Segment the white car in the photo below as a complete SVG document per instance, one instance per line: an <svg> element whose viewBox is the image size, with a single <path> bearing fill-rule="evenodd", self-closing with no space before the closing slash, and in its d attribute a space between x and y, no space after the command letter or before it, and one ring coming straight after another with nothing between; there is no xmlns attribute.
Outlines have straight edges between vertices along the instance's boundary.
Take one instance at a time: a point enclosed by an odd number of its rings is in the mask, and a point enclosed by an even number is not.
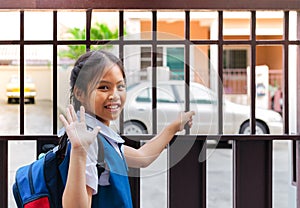
<svg viewBox="0 0 300 208"><path fill-rule="evenodd" d="M128 87L127 92L127 102L124 109L124 134L152 134L152 86L150 82L141 82ZM193 126L190 131L190 134L218 134L218 100L216 94L210 89L198 83L190 82L190 110L194 110L196 114L193 118ZM184 81L173 81L158 82L157 93L157 133L178 116L179 112L185 110L185 85ZM249 122L250 114L250 106L233 103L224 99L223 108L223 134L250 134ZM271 110L256 108L256 134L282 134L283 128L282 118L280 114ZM119 125L117 120L116 124Z"/></svg>

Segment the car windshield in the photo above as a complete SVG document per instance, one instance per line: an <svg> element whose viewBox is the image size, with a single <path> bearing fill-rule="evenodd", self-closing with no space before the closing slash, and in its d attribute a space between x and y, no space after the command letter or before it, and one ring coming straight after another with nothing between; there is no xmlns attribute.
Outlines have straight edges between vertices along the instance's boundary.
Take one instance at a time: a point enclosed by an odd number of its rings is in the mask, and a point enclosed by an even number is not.
<svg viewBox="0 0 300 208"><path fill-rule="evenodd" d="M162 103L177 103L177 99L176 99L171 86L169 85L159 85L157 89L157 102ZM136 101L139 102L151 102L152 100L152 96L151 89L152 88L148 87L146 88L140 92L136 98Z"/></svg>
<svg viewBox="0 0 300 208"><path fill-rule="evenodd" d="M203 86L196 84L198 85L191 85L190 90L190 103L201 104L216 104L217 102L217 98L215 94L209 89L208 89ZM176 87L180 98L180 102L184 102L185 98L185 90L184 85L178 85L174 86Z"/></svg>

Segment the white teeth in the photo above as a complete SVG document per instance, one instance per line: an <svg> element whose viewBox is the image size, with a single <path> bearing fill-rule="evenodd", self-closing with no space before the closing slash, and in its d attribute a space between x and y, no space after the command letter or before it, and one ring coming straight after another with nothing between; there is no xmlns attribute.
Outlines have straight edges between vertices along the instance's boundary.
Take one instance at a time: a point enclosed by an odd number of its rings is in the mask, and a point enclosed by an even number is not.
<svg viewBox="0 0 300 208"><path fill-rule="evenodd" d="M112 106L107 106L107 108L112 109L117 109L118 107L118 105L114 105Z"/></svg>

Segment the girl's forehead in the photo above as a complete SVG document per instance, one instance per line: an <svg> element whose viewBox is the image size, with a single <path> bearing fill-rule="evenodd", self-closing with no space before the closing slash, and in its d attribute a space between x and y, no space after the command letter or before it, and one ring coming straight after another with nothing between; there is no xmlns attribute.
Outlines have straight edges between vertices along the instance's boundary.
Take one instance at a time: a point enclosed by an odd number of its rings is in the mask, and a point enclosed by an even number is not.
<svg viewBox="0 0 300 208"><path fill-rule="evenodd" d="M109 67L107 67L103 70L102 77L103 78L108 78L119 77L123 77L123 74L121 68L117 65L115 64Z"/></svg>
<svg viewBox="0 0 300 208"><path fill-rule="evenodd" d="M96 78L96 82L100 83L101 82L114 82L125 81L124 78L123 73L119 66L117 65L115 65L111 67L107 67L102 71L104 72L100 73L98 77L94 77Z"/></svg>

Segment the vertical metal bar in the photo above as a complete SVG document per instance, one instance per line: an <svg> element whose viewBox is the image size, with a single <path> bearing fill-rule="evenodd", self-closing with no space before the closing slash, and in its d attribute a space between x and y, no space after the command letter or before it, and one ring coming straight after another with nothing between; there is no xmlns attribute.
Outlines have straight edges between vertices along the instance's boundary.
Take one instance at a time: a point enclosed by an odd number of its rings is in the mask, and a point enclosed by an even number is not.
<svg viewBox="0 0 300 208"><path fill-rule="evenodd" d="M134 177L129 177L131 191L132 195L133 207L138 208L140 208L140 200L141 196L140 185L140 169L129 168L131 173L133 172ZM120 58L123 63L124 61L124 11L119 11L119 58ZM141 144L139 142L126 138L126 144L132 146L130 147L139 148ZM120 121L119 125L120 129L120 133L123 134L124 132L124 114L122 110L119 121Z"/></svg>
<svg viewBox="0 0 300 208"><path fill-rule="evenodd" d="M260 141L256 140L252 141L239 141L235 140L233 144L234 150L233 158L234 160L233 166L234 168L234 191L233 198L234 208L272 208L272 141Z"/></svg>
<svg viewBox="0 0 300 208"><path fill-rule="evenodd" d="M140 203L141 195L140 186L141 188L140 177L140 169L138 168L129 168L130 177L129 178L131 193L133 205L134 208L139 208L141 207ZM142 144L138 141L136 141L127 137L123 137L125 141L125 144L131 147L138 149L141 145Z"/></svg>
<svg viewBox="0 0 300 208"><path fill-rule="evenodd" d="M250 83L251 93L250 98L251 96L250 104L251 102L251 108L250 112L251 112L250 118L250 122L251 134L255 134L256 132L256 122L255 118L256 98L256 11L251 11L251 59L250 78Z"/></svg>
<svg viewBox="0 0 300 208"><path fill-rule="evenodd" d="M91 24L92 13L92 9L88 9L86 12L86 51L89 51L90 49L91 44L90 41Z"/></svg>
<svg viewBox="0 0 300 208"><path fill-rule="evenodd" d="M58 127L57 120L57 109L58 103L57 94L57 11L53 11L53 55L53 70L52 74L53 76L52 80L53 92L53 99L52 103L53 107L52 106L53 113L52 111L53 127L52 134L57 134L57 125ZM56 144L59 142L56 140L38 140L36 146L37 158L42 151L42 148L44 144L49 144L51 143Z"/></svg>
<svg viewBox="0 0 300 208"><path fill-rule="evenodd" d="M58 46L57 39L57 11L53 11L53 42L52 44L53 52L52 56L53 60L53 70L52 74L53 76L52 80L53 92L53 99L52 103L53 107L52 106L53 113L52 111L53 127L52 134L55 135L58 133L57 129L58 125L57 120L57 111L58 101L57 96L58 98L57 86L57 82L58 78L57 73L58 69L57 68L57 44ZM38 159L39 154L43 151L42 149L44 144L53 144L57 145L58 144L58 140L48 139L50 140L37 140L36 150L37 154L36 155Z"/></svg>
<svg viewBox="0 0 300 208"><path fill-rule="evenodd" d="M119 57L122 62L123 64L124 62L124 11L119 11ZM119 122L120 135L124 133L124 111L122 111L120 115Z"/></svg>
<svg viewBox="0 0 300 208"><path fill-rule="evenodd" d="M205 141L197 140L196 141L186 155L183 156L179 153L182 152L182 148L186 147L188 142L190 142L188 138L181 137L176 139L176 146L175 142L169 146L168 151L168 166L169 170L168 179L168 204L170 208L193 207L197 207L206 208L206 162L199 163L199 157L200 153L203 148ZM190 36L190 12L186 10L185 15L185 84L186 82L185 92L186 110L189 110L189 98L190 94L189 91L190 75L189 71L190 55L190 46L189 42Z"/></svg>
<svg viewBox="0 0 300 208"><path fill-rule="evenodd" d="M199 156L202 149L206 142L201 140L196 140L189 151L181 158L180 152L182 152L182 147L185 147L189 141L189 138L180 137L176 139L176 146L174 142L169 149L169 162L170 166L169 173L169 198L168 202L169 204L169 208L180 208L184 207L195 208L206 208L206 161L202 162L199 162Z"/></svg>
<svg viewBox="0 0 300 208"><path fill-rule="evenodd" d="M220 81L218 81L218 105L218 132L219 134L223 134L223 85L222 87L223 79L223 11L219 11L218 14L219 27L218 28L219 32L218 37L218 73Z"/></svg>
<svg viewBox="0 0 300 208"><path fill-rule="evenodd" d="M119 36L120 44L124 45L123 41L124 39L124 11L119 11Z"/></svg>
<svg viewBox="0 0 300 208"><path fill-rule="evenodd" d="M297 185L297 195L296 193L297 199L297 208L300 208L300 164L299 166L300 160L300 141L295 141L296 145L294 148L296 149L295 156L294 160L296 161L295 163L296 167L294 167L296 174L296 181L295 181ZM300 45L298 45L297 48L297 72L296 77L297 75L297 91L296 95L297 103L300 103L300 59ZM298 10L297 15L297 40L299 40L300 38L300 13ZM297 117L296 121L300 121L300 107L298 104L297 106ZM300 129L300 122L297 122L297 132L299 135Z"/></svg>
<svg viewBox="0 0 300 208"><path fill-rule="evenodd" d="M20 73L20 99L19 97L20 103L20 134L23 135L24 135L24 125L25 121L24 116L25 111L24 110L24 75L25 71L24 60L24 11L20 11Z"/></svg>
<svg viewBox="0 0 300 208"><path fill-rule="evenodd" d="M289 110L288 104L289 96L289 89L288 85L289 81L288 77L289 71L288 61L289 59L289 41L288 43L289 35L289 11L285 11L284 14L284 39L283 58L283 83L283 109L282 113L284 120L284 133L287 134L289 133L289 114L288 116Z"/></svg>
<svg viewBox="0 0 300 208"><path fill-rule="evenodd" d="M157 11L152 11L152 110L153 108L152 115L152 133L155 134L157 133L157 104L156 100L157 96Z"/></svg>
<svg viewBox="0 0 300 208"><path fill-rule="evenodd" d="M298 141L300 140L296 141L296 168L295 166L296 170L296 202L297 208L300 208L300 181L299 183L300 179L300 167L299 163L300 159L300 141ZM299 131L299 124L297 124L297 128ZM299 111L297 115L297 116L299 120ZM297 98L299 102L299 97L300 96L297 96L298 98ZM299 53L299 48L298 51ZM299 86L299 81L298 84ZM299 76L298 74L297 76ZM299 107L298 108L299 110Z"/></svg>
<svg viewBox="0 0 300 208"><path fill-rule="evenodd" d="M0 207L8 207L8 141L0 141L0 150L2 157L0 161L0 176L1 180L0 181Z"/></svg>
<svg viewBox="0 0 300 208"><path fill-rule="evenodd" d="M53 134L57 134L57 129L58 125L57 120L57 111L58 101L57 82L58 78L57 71L58 71L57 64L57 26L57 11L53 11L53 81L52 79L53 87Z"/></svg>
<svg viewBox="0 0 300 208"><path fill-rule="evenodd" d="M189 111L190 109L190 101L189 103L190 97L190 40L190 11L185 11L185 73L184 71L185 77L185 111ZM190 133L190 129L186 125L185 130L186 134L188 134Z"/></svg>
<svg viewBox="0 0 300 208"><path fill-rule="evenodd" d="M293 139L292 144L292 150L291 154L292 162L292 185L297 186L297 169L298 165L297 160L297 149L298 141L294 141Z"/></svg>

